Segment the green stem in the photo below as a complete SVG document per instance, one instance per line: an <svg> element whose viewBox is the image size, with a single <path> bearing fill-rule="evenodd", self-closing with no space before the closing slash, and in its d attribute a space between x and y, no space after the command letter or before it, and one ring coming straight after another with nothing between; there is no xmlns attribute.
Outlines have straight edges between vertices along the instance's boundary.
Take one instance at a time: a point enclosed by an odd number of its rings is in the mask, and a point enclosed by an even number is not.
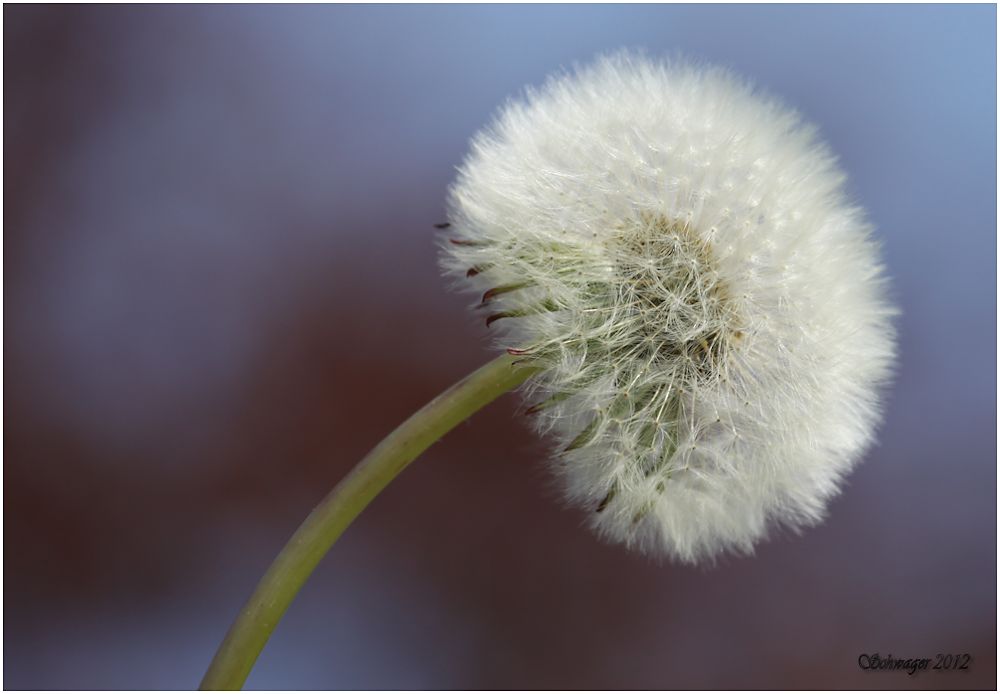
<svg viewBox="0 0 1000 694"><path fill-rule="evenodd" d="M228 631L200 685L201 690L233 690L241 688L270 635L294 598L323 557L348 526L375 497L415 458L458 424L492 401L521 384L538 369L528 366L519 366L517 358L506 354L490 362L457 383L416 412L373 449L317 506L298 529L274 561Z"/></svg>

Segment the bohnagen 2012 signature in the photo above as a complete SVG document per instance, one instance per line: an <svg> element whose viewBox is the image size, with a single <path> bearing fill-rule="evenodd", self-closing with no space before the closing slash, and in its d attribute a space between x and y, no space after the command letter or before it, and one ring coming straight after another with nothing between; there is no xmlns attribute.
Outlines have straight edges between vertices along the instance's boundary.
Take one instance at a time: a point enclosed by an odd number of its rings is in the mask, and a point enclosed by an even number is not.
<svg viewBox="0 0 1000 694"><path fill-rule="evenodd" d="M968 670L973 658L970 654L947 654L939 653L933 658L895 658L890 654L883 656L876 652L871 654L863 653L858 656L858 665L862 670L871 671L902 671L911 676L921 671L930 670L944 671L963 670Z"/></svg>

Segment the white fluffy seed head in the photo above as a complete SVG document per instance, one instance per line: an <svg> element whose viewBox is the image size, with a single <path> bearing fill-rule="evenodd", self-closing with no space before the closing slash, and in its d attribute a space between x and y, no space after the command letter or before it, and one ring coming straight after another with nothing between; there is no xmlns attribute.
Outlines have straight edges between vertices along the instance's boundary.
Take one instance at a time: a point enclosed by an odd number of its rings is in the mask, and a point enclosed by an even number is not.
<svg viewBox="0 0 1000 694"><path fill-rule="evenodd" d="M796 529L819 521L830 498L873 439L880 416L879 397L894 361L894 337L885 279L864 213L847 201L834 157L797 114L723 70L620 54L548 81L544 87L504 106L492 125L478 134L451 190L442 264L461 284L483 296L481 306L504 347L522 352L544 370L526 386L536 421L555 440L553 467L570 501L584 508L598 535L655 554L690 562L711 559L727 549L748 553L773 525Z"/></svg>

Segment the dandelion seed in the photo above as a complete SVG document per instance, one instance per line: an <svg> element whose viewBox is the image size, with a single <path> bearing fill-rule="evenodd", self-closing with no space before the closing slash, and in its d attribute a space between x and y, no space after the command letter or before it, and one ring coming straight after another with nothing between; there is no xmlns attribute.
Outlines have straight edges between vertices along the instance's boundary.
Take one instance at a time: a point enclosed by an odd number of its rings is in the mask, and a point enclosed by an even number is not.
<svg viewBox="0 0 1000 694"><path fill-rule="evenodd" d="M585 509L598 535L645 551L691 562L710 559L727 550L747 552L776 524L795 529L819 522L827 503L872 441L880 416L880 394L894 364L894 336L883 271L865 214L847 201L834 157L797 114L723 70L620 54L558 78L504 107L493 124L478 135L450 193L448 234L441 258L447 272L480 299L500 346L544 368L526 387L532 419L554 439L553 467L569 500Z"/></svg>

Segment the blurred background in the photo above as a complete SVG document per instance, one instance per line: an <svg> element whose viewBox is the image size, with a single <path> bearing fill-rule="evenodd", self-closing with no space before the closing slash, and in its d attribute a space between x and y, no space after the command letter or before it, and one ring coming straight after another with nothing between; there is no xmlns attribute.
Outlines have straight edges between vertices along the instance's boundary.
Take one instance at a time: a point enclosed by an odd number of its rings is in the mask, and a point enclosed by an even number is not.
<svg viewBox="0 0 1000 694"><path fill-rule="evenodd" d="M706 570L659 564L592 539L579 512L563 510L543 464L545 450L509 395L434 446L366 511L320 567L275 633L247 684L255 688L996 688L996 6L372 6L6 7L4 16L4 435L4 687L11 688L195 688L226 628L274 555L310 509L381 436L439 391L489 358L487 331L438 275L433 224L442 221L445 192L473 134L508 96L557 69L622 46L687 55L732 67L792 104L818 125L851 176L850 192L876 223L900 305L901 364L878 445L852 477L825 524L799 537L779 535L750 557ZM938 653L971 653L966 673L865 673L857 666L859 653L932 658Z"/></svg>

